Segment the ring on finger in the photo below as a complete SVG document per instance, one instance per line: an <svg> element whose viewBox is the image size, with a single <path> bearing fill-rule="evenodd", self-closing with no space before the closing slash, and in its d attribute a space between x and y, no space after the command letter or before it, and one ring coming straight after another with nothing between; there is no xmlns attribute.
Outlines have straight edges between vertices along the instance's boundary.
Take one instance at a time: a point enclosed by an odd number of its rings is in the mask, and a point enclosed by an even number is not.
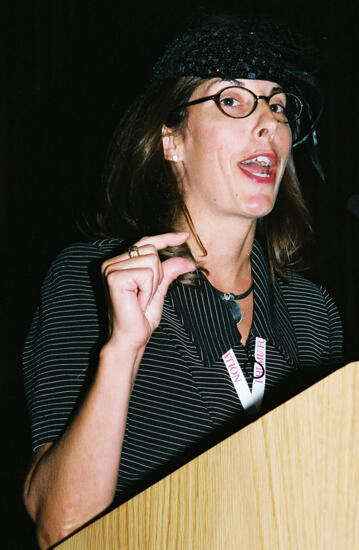
<svg viewBox="0 0 359 550"><path fill-rule="evenodd" d="M134 257L135 256L140 256L139 246L133 245L128 248L128 252L127 250L130 259Z"/></svg>

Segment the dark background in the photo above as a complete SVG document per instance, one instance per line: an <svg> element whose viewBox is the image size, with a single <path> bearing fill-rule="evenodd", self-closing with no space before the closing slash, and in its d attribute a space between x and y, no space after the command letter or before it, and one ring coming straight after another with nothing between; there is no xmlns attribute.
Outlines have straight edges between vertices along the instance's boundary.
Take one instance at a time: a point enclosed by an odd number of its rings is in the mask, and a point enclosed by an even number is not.
<svg viewBox="0 0 359 550"><path fill-rule="evenodd" d="M24 337L38 299L41 281L52 259L68 243L85 238L77 226L84 213L92 209L99 199L100 179L107 145L120 115L149 77L151 65L164 44L188 16L201 6L215 10L219 2L154 2L142 6L138 3L94 0L85 2L64 0L38 3L7 0L0 9L1 57L0 155L2 248L1 258L2 288L1 309L3 326L1 415L3 421L1 485L0 546L7 549L33 549L33 530L22 506L22 484L31 459L30 439L21 378L21 353ZM225 9L239 12L267 13L292 22L316 39L323 51L325 60L320 76L324 96L325 112L318 129L320 159L327 176L327 183L323 184L310 164L305 146L294 154L304 193L312 212L316 238L309 252L312 267L306 276L323 283L335 298L344 321L346 361L357 359L356 329L359 325L358 270L359 218L345 210L348 196L359 192L356 151L358 126L357 75L358 34L355 27L354 2L343 1L322 7L312 1L291 2L258 0L255 7L249 1L226 2Z"/></svg>

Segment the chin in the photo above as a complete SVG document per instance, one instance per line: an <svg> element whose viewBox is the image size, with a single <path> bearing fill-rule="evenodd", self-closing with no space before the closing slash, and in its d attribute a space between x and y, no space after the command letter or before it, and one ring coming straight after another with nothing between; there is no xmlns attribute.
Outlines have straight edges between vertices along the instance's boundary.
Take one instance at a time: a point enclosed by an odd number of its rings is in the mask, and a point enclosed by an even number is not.
<svg viewBox="0 0 359 550"><path fill-rule="evenodd" d="M275 197L266 195L262 195L258 197L258 196L252 198L247 204L248 213L250 213L253 217L258 218L264 217L271 212L274 206L275 202Z"/></svg>

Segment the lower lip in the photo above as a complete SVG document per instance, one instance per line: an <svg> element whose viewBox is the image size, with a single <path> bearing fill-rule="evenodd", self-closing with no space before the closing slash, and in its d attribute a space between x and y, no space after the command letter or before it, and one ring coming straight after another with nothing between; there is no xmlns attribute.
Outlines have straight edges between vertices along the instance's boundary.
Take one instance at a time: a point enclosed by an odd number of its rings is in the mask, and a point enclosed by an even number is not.
<svg viewBox="0 0 359 550"><path fill-rule="evenodd" d="M276 174L276 167L271 168L268 176L264 177L259 176L254 174L250 171L245 169L244 166L239 163L238 162L238 166L245 175L257 183L267 184L271 184L274 183Z"/></svg>

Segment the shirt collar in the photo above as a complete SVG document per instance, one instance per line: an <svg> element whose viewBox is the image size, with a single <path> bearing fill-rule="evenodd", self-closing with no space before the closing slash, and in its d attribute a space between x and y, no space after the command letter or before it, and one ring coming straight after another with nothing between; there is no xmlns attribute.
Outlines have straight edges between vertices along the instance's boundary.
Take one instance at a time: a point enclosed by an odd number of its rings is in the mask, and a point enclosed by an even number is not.
<svg viewBox="0 0 359 550"><path fill-rule="evenodd" d="M206 278L199 271L200 285L198 289L184 284L176 284L171 286L171 290L165 299L171 302L197 349L203 361L208 367L227 351L240 343L240 335L226 305ZM251 256L252 271L254 286L254 304L253 321L249 341L257 336L264 338L283 355L288 363L295 366L297 358L297 350L294 330L291 322L286 304L279 285L277 281L273 290L270 279L267 262L260 244L255 239Z"/></svg>

